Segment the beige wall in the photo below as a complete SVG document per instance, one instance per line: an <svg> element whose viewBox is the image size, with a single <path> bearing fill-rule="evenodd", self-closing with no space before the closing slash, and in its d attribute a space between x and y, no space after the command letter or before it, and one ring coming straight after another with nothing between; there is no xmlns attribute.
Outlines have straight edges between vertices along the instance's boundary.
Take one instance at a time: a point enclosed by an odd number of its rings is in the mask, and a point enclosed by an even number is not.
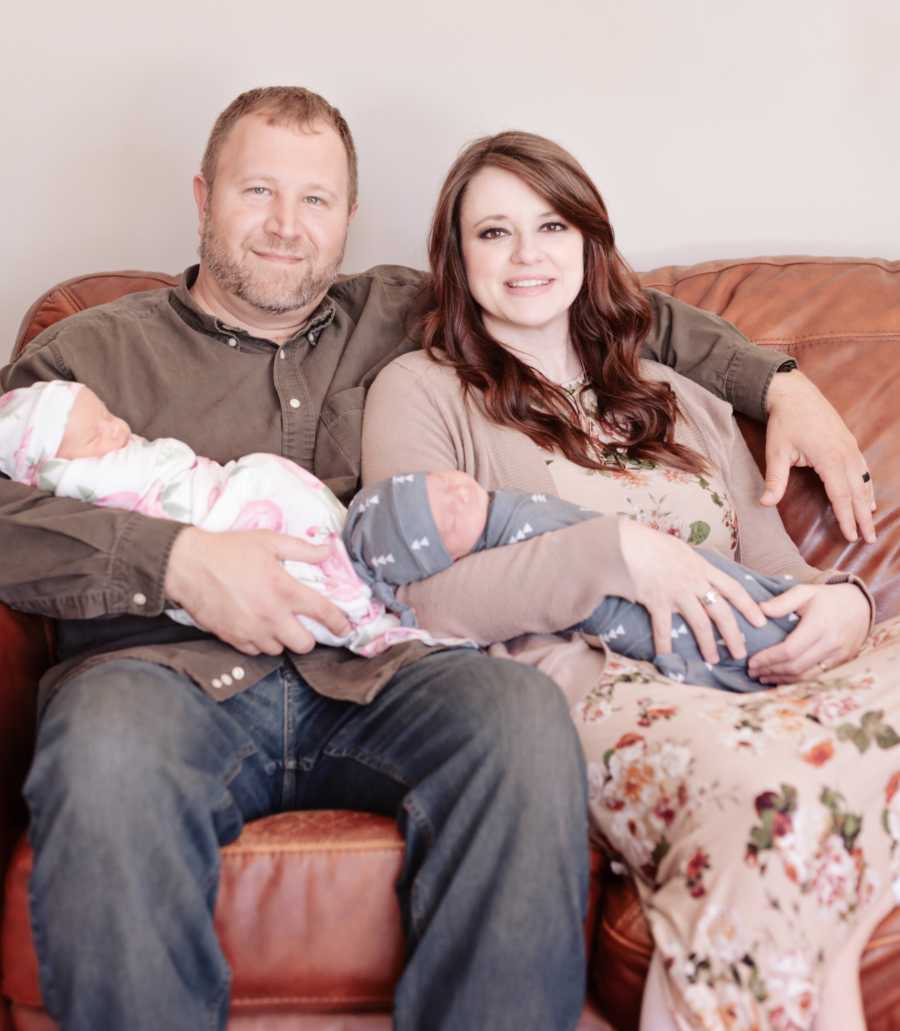
<svg viewBox="0 0 900 1031"><path fill-rule="evenodd" d="M255 85L294 81L321 91L343 109L358 139L363 190L345 267L352 269L383 261L422 263L425 225L443 172L463 141L481 133L518 126L551 135L572 149L593 173L608 201L624 254L637 266L770 252L898 256L900 140L896 127L900 6L895 0L639 0L441 0L310 2L303 0L163 0L137 7L118 0L85 0L78 4L18 3L4 15L0 44L3 209L0 358L7 356L20 316L34 297L54 281L87 271L132 267L178 271L194 259L196 227L189 186L211 121L236 92Z"/></svg>

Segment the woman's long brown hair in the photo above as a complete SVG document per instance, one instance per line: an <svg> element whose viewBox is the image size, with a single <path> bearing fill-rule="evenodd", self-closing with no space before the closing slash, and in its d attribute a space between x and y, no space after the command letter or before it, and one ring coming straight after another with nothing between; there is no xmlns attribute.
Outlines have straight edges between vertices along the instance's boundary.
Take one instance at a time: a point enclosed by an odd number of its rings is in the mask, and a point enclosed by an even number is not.
<svg viewBox="0 0 900 1031"><path fill-rule="evenodd" d="M459 223L461 202L468 184L480 169L494 167L514 174L549 203L552 209L581 232L584 240L584 283L568 314L571 342L598 400L597 420L620 441L631 459L653 460L691 472L704 471L706 464L698 453L673 441L678 404L669 384L646 381L639 374L640 350L651 323L651 307L635 275L615 248L614 234L601 195L579 163L558 144L537 135L512 131L476 140L464 150L449 171L438 200L428 239L435 303L423 321L423 346L433 359L454 366L466 392L477 391L491 420L500 425L518 429L545 450L557 449L573 462L588 468L614 470L602 447L581 427L574 401L567 393L495 341L486 330L478 307L469 290L462 254Z"/></svg>

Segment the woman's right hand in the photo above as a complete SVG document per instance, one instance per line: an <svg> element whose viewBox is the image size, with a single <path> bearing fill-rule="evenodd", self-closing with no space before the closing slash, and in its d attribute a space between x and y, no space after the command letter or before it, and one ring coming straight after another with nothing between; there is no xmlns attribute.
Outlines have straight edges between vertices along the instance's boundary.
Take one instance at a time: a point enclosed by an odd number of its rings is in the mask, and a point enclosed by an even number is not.
<svg viewBox="0 0 900 1031"><path fill-rule="evenodd" d="M693 633L704 660L715 665L719 658L714 625L729 651L738 660L747 656L744 639L731 609L733 605L754 626L764 626L766 618L759 607L739 582L710 563L695 549L674 536L657 531L631 519L621 519L621 544L623 557L635 588L634 600L646 608L651 619L655 652L660 655L672 652L672 613L679 613ZM712 603L706 598L710 591L714 596Z"/></svg>

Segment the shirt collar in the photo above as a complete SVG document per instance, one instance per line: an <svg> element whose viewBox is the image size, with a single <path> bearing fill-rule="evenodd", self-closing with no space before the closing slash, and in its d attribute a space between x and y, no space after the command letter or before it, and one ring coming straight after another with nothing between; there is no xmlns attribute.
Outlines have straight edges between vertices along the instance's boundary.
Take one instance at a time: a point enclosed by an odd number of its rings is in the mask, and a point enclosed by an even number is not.
<svg viewBox="0 0 900 1031"><path fill-rule="evenodd" d="M237 337L243 340L265 343L274 346L271 340L254 336L242 328L230 326L201 309L194 300L190 290L198 275L199 265L192 265L184 271L175 287L170 289L170 303L180 318L194 329L218 338ZM327 294L303 324L284 344L289 344L305 336L310 344L314 346L322 333L335 317L336 309L334 300Z"/></svg>

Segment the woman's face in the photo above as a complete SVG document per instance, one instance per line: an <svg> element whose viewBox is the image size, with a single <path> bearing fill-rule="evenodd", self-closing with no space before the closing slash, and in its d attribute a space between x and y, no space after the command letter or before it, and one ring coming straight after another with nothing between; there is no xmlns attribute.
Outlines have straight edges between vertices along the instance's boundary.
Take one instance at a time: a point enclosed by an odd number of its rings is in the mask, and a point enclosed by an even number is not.
<svg viewBox="0 0 900 1031"><path fill-rule="evenodd" d="M568 332L568 312L582 285L584 275L583 234L553 211L548 202L514 174L488 166L477 173L468 184L460 208L460 237L469 290L482 310L486 330L505 343L511 329L549 329L557 325L562 333Z"/></svg>

